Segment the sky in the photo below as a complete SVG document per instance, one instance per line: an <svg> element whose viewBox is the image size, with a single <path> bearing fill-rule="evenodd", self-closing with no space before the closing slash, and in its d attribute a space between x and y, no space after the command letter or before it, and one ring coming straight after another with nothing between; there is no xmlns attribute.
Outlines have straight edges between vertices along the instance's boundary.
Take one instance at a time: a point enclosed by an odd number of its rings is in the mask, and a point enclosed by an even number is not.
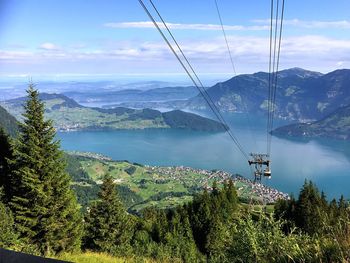
<svg viewBox="0 0 350 263"><path fill-rule="evenodd" d="M184 76L184 71L161 37L140 5L138 0L0 0L0 78L11 76L98 76L108 78L114 75L133 76L148 75L155 79L165 76ZM280 61L280 69L299 67L324 73L343 68L350 68L350 0L285 0L285 12ZM153 0L193 67L200 76L229 76L234 74L230 62L214 0ZM270 0L217 0L237 74L268 71L269 53L269 34ZM150 8L149 0L144 0L145 4Z"/></svg>

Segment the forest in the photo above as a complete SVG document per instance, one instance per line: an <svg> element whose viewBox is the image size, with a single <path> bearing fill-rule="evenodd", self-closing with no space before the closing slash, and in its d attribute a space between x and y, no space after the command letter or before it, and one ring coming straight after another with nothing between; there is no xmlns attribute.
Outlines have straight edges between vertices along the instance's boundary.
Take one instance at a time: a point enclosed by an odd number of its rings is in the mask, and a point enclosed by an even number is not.
<svg viewBox="0 0 350 263"><path fill-rule="evenodd" d="M205 190L195 195L192 201L174 208L165 210L149 208L143 210L140 216L129 214L120 199L117 188L110 176L106 175L97 192L96 199L89 203L86 210L81 209L71 185L71 179L65 168L65 159L59 144L55 139L55 130L52 125L52 121L44 119L44 105L33 85L30 85L23 118L24 122L20 124L18 136L13 140L4 130L0 129L0 247L32 254L74 261L76 255L99 253L132 262L146 261L151 262L348 262L350 258L350 204L342 197L338 200L328 201L326 196L311 181L305 181L298 196L275 203L273 212L259 209L255 203L243 204L239 202L236 189L232 181L228 181L222 185L213 184L212 191Z"/></svg>

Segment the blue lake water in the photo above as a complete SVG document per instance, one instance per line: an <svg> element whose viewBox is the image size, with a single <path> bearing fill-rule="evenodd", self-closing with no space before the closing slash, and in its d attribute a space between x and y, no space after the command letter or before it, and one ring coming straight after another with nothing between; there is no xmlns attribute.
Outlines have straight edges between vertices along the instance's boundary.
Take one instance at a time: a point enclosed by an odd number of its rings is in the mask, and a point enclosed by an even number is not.
<svg viewBox="0 0 350 263"><path fill-rule="evenodd" d="M57 133L63 149L96 152L109 156L116 160L127 160L144 164L168 166L181 165L207 169L221 169L231 172L241 174L249 178L254 179L247 162L237 149L226 133L212 133L165 129L161 130L114 131L102 132L77 132ZM350 142L331 140L289 140L281 138L273 137L272 142L271 161L272 179L263 179L263 183L288 193L293 192L296 196L305 179L311 179L319 188L325 192L328 198L339 198L342 193L346 198L350 198ZM245 114L227 114L225 117L235 135L247 153L252 152L266 152L266 120L253 117L247 118Z"/></svg>

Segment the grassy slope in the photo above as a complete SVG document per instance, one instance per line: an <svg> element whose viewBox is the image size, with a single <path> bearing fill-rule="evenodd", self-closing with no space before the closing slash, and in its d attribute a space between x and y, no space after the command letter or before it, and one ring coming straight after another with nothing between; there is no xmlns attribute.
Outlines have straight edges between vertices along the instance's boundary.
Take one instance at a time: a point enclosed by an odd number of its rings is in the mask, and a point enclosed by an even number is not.
<svg viewBox="0 0 350 263"><path fill-rule="evenodd" d="M80 162L82 168L89 176L93 180L98 184L100 184L102 179L105 174L110 174L118 185L126 186L133 192L141 198L141 203L132 208L138 210L150 206L155 206L164 208L177 205L192 199L192 193L189 191L191 186L194 186L198 180L191 180L191 177L182 180L178 178L169 179L168 176L150 172L147 168L140 166L131 164L127 162L103 161L92 159L87 159ZM168 193L170 196L170 192L177 193L183 193L183 196L179 197L173 197L169 196L162 198L159 200L152 200L152 197L160 193ZM134 173L130 175L125 170L131 167L135 167L136 169Z"/></svg>
<svg viewBox="0 0 350 263"><path fill-rule="evenodd" d="M79 181L78 177L72 176L75 181L74 185L80 185L85 190L92 189L90 190L97 192L96 185L91 183L94 182L100 184L102 179L105 174L111 175L119 187L124 187L132 192L126 193L129 197L126 206L133 211L139 211L146 207L153 206L160 208L167 208L176 206L192 200L192 196L207 186L211 186L215 180L219 182L223 180L225 176L216 175L210 176L198 170L186 170L175 171L174 168L159 168L143 166L138 164L134 164L124 161L101 160L92 157L76 158L76 162L78 162L80 167L75 167L75 171L80 171L90 179ZM243 199L257 198L256 193L252 193L252 188L247 182L241 181L235 181L239 196ZM85 199L85 204L89 203Z"/></svg>

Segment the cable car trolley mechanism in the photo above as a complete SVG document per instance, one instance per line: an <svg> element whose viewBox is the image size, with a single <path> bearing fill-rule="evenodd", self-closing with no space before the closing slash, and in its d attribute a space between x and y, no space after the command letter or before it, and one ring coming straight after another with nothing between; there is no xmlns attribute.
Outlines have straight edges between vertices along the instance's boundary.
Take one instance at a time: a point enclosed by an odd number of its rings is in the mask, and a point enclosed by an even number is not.
<svg viewBox="0 0 350 263"><path fill-rule="evenodd" d="M270 163L269 156L268 154L252 153L249 155L253 158L250 160L248 160L248 162L250 166L254 165L255 170L254 171L255 182L261 182L261 180L262 176L266 177L270 179L271 177ZM265 169L264 167L265 165Z"/></svg>

